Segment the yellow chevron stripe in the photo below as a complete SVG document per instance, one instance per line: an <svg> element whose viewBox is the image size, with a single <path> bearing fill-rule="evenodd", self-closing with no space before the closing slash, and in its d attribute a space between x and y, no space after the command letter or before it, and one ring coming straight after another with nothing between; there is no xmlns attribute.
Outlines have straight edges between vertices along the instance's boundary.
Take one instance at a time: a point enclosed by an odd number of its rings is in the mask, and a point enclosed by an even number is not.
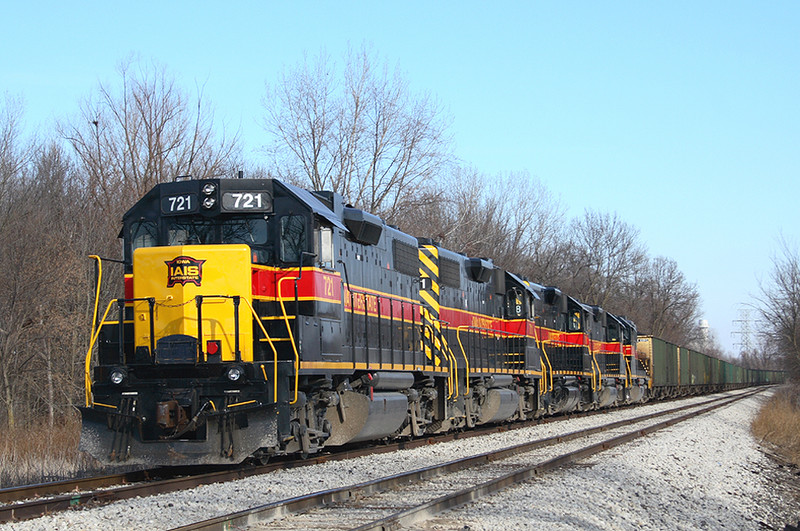
<svg viewBox="0 0 800 531"><path fill-rule="evenodd" d="M428 276L427 272L420 267L419 272L421 278L427 278L431 283L431 287L430 291L435 292L438 296L440 292L440 288L437 279Z"/></svg>
<svg viewBox="0 0 800 531"><path fill-rule="evenodd" d="M431 291L432 291L438 295L440 294L440 290L439 283L433 279L430 279L431 283Z"/></svg>
<svg viewBox="0 0 800 531"><path fill-rule="evenodd" d="M428 304L438 313L440 308L439 303L434 299L432 295L425 291L420 291L419 293L421 298Z"/></svg>
<svg viewBox="0 0 800 531"><path fill-rule="evenodd" d="M428 246L430 245L422 247L426 250L433 256L438 259L439 258L438 251L438 247L434 246Z"/></svg>
<svg viewBox="0 0 800 531"><path fill-rule="evenodd" d="M439 274L439 269L437 265L433 263L429 257L424 254L425 253L419 252L419 258L422 263L434 276L438 278Z"/></svg>

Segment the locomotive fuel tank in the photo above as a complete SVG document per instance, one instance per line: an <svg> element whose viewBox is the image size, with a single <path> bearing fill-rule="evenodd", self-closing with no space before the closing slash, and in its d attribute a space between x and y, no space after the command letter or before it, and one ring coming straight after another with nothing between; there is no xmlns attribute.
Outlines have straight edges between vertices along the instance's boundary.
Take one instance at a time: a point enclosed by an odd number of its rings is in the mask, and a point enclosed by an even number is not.
<svg viewBox="0 0 800 531"><path fill-rule="evenodd" d="M408 399L405 394L394 392L373 392L369 395L351 391L340 392L339 402L337 406L328 408L326 412L326 419L331 425L331 435L326 441L326 446L338 446L343 444L387 437L397 431L406 419L408 410Z"/></svg>
<svg viewBox="0 0 800 531"><path fill-rule="evenodd" d="M485 393L480 405L480 411L477 420L477 424L483 424L496 422L500 422L512 417L517 411L519 404L519 397L518 393L509 389L513 382L513 376L505 374L496 374L486 379L485 384L488 388Z"/></svg>
<svg viewBox="0 0 800 531"><path fill-rule="evenodd" d="M614 380L605 380L602 387L597 395L597 404L599 408L610 406L617 400L618 394L616 384Z"/></svg>
<svg viewBox="0 0 800 531"><path fill-rule="evenodd" d="M576 379L567 377L556 384L553 390L551 398L551 413L557 413L572 411L577 407L580 399L580 391L578 383Z"/></svg>
<svg viewBox="0 0 800 531"><path fill-rule="evenodd" d="M517 410L519 403L519 396L516 392L503 388L491 388L487 390L485 400L482 404L480 414L478 420L478 424L483 424L503 421L512 417Z"/></svg>
<svg viewBox="0 0 800 531"><path fill-rule="evenodd" d="M646 394L646 386L642 384L636 384L636 383L627 389L628 393L629 401L634 402L641 402L645 400Z"/></svg>

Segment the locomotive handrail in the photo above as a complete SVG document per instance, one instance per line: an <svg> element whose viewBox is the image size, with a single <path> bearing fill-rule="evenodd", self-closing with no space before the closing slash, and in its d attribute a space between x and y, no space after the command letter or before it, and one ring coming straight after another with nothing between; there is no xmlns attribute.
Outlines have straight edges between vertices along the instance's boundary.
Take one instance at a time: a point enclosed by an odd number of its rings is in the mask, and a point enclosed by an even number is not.
<svg viewBox="0 0 800 531"><path fill-rule="evenodd" d="M632 371L630 362L629 357L623 355L624 360L625 360L627 371L627 387L631 387L632 385Z"/></svg>
<svg viewBox="0 0 800 531"><path fill-rule="evenodd" d="M525 337L524 335L506 331L486 328L470 325L462 325L457 328L457 338L466 361L466 356L460 336L461 330L475 330L481 332L489 332L498 335L502 335L508 338L518 338ZM467 379L467 394L469 391L468 377ZM469 372L468 360L467 362L467 371Z"/></svg>
<svg viewBox="0 0 800 531"><path fill-rule="evenodd" d="M106 321L106 318L111 310L112 306L116 304L145 300L150 301L150 298L130 299L116 299L110 300L101 320L96 327L93 326L89 347L85 359L85 401L86 407L90 407L93 402L91 396L92 392L91 375L91 357L92 351L98 339L103 325L113 323L113 321ZM274 360L273 395L277 402L277 383L278 385L277 370L278 362L276 349L271 338L258 318L258 316L249 300L245 297L244 299L250 309L272 350ZM232 298L227 296L206 296L202 298ZM120 321L125 317L120 316ZM151 340L153 331L151 329Z"/></svg>
<svg viewBox="0 0 800 531"><path fill-rule="evenodd" d="M91 330L90 337L93 337L95 331L95 327L97 323L97 317L99 302L102 278L102 260L100 256L96 255L90 255L89 258L97 261L97 269L96 288L94 308L92 322L92 326Z"/></svg>
<svg viewBox="0 0 800 531"><path fill-rule="evenodd" d="M592 391L596 392L601 385L602 373L596 358L596 355L592 347L592 343L591 339L589 339L587 347L591 356L592 362ZM597 377L595 377L595 367L597 370Z"/></svg>
<svg viewBox="0 0 800 531"><path fill-rule="evenodd" d="M466 383L466 395L469 395L470 391L469 380L469 376L470 370L469 361L462 343L460 335L461 330L470 327L467 325L462 325L457 328L457 339L462 352L462 356L463 356L465 360L466 370L466 375L465 379Z"/></svg>
<svg viewBox="0 0 800 531"><path fill-rule="evenodd" d="M109 303L98 326L94 330L94 326L88 350L85 359L85 401L86 407L91 407L92 403L91 392L91 354L94 346L99 336L100 331L113 304L117 303L119 299L112 299Z"/></svg>
<svg viewBox="0 0 800 531"><path fill-rule="evenodd" d="M284 302L281 285L285 280L293 280L295 283L295 300L296 298L297 281L300 277L292 277L286 276L278 280L278 287L277 292L278 300L280 304L292 347L295 361L294 380L294 394L293 399L289 404L295 404L298 399L299 371L300 362L299 359L299 355L289 321Z"/></svg>
<svg viewBox="0 0 800 531"><path fill-rule="evenodd" d="M456 384L456 391L454 392L453 380L455 379L453 376L454 367L457 367L454 357L451 352L448 354L447 349L444 348L441 338L439 341L439 350L444 353L448 362L448 376L447 380L448 390L448 394L446 398L450 399L458 396L457 391L457 381ZM420 326L422 327L424 335L424 330L429 330L432 343L436 346L436 329L431 324L421 323ZM431 363L435 363L433 359L434 355L432 351L431 356ZM432 322L439 322L439 320L432 320Z"/></svg>
<svg viewBox="0 0 800 531"><path fill-rule="evenodd" d="M545 358L547 369L547 373L544 374L544 380L545 384L544 388L544 392L553 391L553 372L552 365L549 359L549 356L546 352L545 346L545 342L539 338L539 327L536 326L534 318L534 339ZM547 374L549 374L549 378L550 382L548 387L547 379L548 381Z"/></svg>
<svg viewBox="0 0 800 531"><path fill-rule="evenodd" d="M241 362L240 341L240 328L238 308L242 297L238 295L196 295L194 298L198 310L197 323L197 333L198 361L200 361L200 354L203 354L203 361L207 360L206 353L203 352L202 340L203 336L202 331L202 304L205 299L231 299L234 307L234 357L236 362Z"/></svg>
<svg viewBox="0 0 800 531"><path fill-rule="evenodd" d="M456 398L460 396L460 392L457 375L458 363L454 354L450 348L441 329L441 323L449 327L450 322L437 319L433 320L437 326L443 351L448 359L450 367L449 373L453 383L451 386L451 397Z"/></svg>
<svg viewBox="0 0 800 531"><path fill-rule="evenodd" d="M460 396L457 375L457 361L445 338L441 328L442 324L449 326L450 322L439 319L431 319L432 323L436 326L435 330L439 332L440 349L446 356L449 362L448 379L450 383L450 396L447 398L456 398Z"/></svg>
<svg viewBox="0 0 800 531"><path fill-rule="evenodd" d="M91 393L91 353L98 338L103 325L112 323L113 321L107 323L106 318L113 304L117 304L121 310L117 321L120 327L120 334L118 338L120 353L120 364L124 362L123 358L124 346L123 332L124 322L124 309L126 304L130 302L145 301L149 302L150 312L150 333L151 353L154 352L153 305L154 307L154 298L136 298L128 299L120 298L112 299L109 303L100 322L97 325L96 329L93 327L89 348L87 352L85 364L86 407L90 407L92 402L90 397Z"/></svg>
<svg viewBox="0 0 800 531"><path fill-rule="evenodd" d="M244 300L250 309L254 317L256 322L264 335L273 352L274 367L273 370L273 396L276 403L277 403L278 381L278 357L277 350L274 345L272 339L267 332L257 313L247 297ZM263 365L261 367L266 380L266 374Z"/></svg>
<svg viewBox="0 0 800 531"><path fill-rule="evenodd" d="M450 394L447 398L457 398L460 394L457 376L458 363L443 334L441 328L441 323L449 327L450 322L439 319L433 319L429 317L430 322L438 326L434 329L439 332L440 340L440 350L444 353L447 358L449 363L448 378L449 390ZM431 325L422 325L426 327Z"/></svg>
<svg viewBox="0 0 800 531"><path fill-rule="evenodd" d="M543 354L545 358L546 364L546 371L544 381L544 392L552 391L554 387L553 378L553 371L552 364L549 359L549 355L547 353L543 342L540 342L540 349ZM548 374L549 376L549 385L548 382Z"/></svg>

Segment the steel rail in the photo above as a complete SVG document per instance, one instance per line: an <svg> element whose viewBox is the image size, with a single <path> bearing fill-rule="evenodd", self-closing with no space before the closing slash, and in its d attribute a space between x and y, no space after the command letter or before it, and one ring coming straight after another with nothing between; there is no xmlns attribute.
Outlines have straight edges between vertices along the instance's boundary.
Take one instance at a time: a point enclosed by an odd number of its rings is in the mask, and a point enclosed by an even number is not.
<svg viewBox="0 0 800 531"><path fill-rule="evenodd" d="M632 432L571 453L563 455L531 468L537 470L533 472L515 472L478 486L441 498L356 529L393 529L423 519L428 515L465 503L475 498L495 491L532 476L633 439L640 436L753 395L762 389L758 389L735 397L720 397L697 404L688 405L573 432L519 444L499 450L459 459L446 463L339 488L313 493L268 504L175 528L173 531L205 530L228 530L267 522L285 516L335 504L343 504L398 487L500 460L514 455L596 434L601 432L674 414L690 409L698 410L675 419L671 419L654 426Z"/></svg>

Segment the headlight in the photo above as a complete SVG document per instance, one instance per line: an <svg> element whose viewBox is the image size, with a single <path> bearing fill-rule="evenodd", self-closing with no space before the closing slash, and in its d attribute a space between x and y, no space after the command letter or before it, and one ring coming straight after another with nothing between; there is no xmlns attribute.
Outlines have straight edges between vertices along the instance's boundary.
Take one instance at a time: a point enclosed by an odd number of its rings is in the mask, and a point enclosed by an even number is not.
<svg viewBox="0 0 800 531"><path fill-rule="evenodd" d="M202 190L203 194L207 195L208 196L214 193L216 189L216 185L212 183L208 183L203 186Z"/></svg>
<svg viewBox="0 0 800 531"><path fill-rule="evenodd" d="M228 379L232 382L238 381L243 375L243 369L239 366L234 366L229 368L228 368L225 374Z"/></svg>
<svg viewBox="0 0 800 531"><path fill-rule="evenodd" d="M113 369L109 375L109 380L112 384L116 385L120 385L125 379L127 375L125 369Z"/></svg>
<svg viewBox="0 0 800 531"><path fill-rule="evenodd" d="M212 197L207 197L203 200L203 204L202 202L204 208L209 209L213 208L216 202L216 198Z"/></svg>

